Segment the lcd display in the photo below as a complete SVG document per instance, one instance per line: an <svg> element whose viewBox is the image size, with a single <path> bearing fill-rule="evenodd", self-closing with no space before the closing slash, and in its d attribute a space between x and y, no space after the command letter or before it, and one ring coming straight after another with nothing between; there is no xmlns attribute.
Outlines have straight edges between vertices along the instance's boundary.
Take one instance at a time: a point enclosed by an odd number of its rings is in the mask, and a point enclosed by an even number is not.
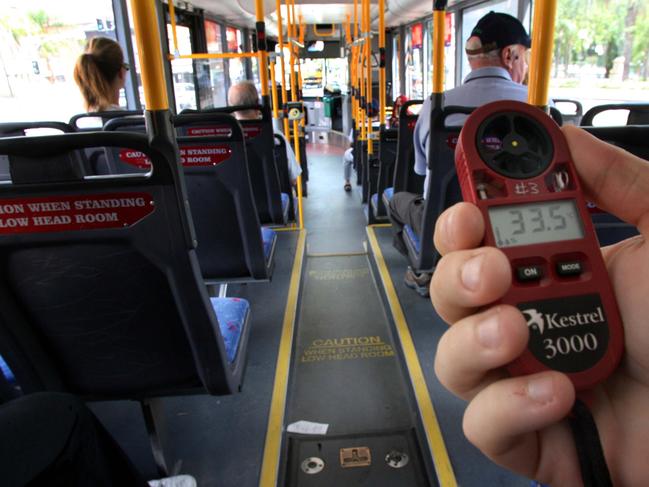
<svg viewBox="0 0 649 487"><path fill-rule="evenodd" d="M583 226L574 200L562 200L549 202L489 207L489 216L497 247L508 247L553 242L583 238Z"/></svg>

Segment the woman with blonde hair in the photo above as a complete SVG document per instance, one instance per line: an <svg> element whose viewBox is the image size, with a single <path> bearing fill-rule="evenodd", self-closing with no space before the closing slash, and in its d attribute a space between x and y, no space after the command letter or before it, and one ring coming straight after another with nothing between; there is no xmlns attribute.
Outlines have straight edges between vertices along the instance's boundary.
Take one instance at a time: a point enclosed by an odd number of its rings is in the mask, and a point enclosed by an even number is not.
<svg viewBox="0 0 649 487"><path fill-rule="evenodd" d="M74 78L83 96L85 107L88 112L97 112L111 110L120 110L119 101L120 90L124 87L129 66L124 61L124 56L120 45L113 40L105 37L96 37L89 40L83 53L78 59L74 69Z"/></svg>

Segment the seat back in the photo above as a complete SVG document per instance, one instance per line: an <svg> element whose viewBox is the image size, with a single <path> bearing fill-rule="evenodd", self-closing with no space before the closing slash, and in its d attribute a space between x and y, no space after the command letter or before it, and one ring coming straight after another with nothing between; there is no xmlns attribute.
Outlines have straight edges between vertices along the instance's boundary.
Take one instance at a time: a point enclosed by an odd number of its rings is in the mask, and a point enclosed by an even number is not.
<svg viewBox="0 0 649 487"><path fill-rule="evenodd" d="M256 105L249 106L234 106L211 109L199 112L194 110L185 110L180 114L203 113L224 113L231 114L238 111L251 110L257 110L262 114L261 119L255 120L238 120L245 134L249 172L259 218L262 224L277 224L281 225L285 223L283 214L279 175L274 157L274 136L270 108L266 106ZM179 132L179 135L216 135L222 127L203 123L192 126L187 126Z"/></svg>
<svg viewBox="0 0 649 487"><path fill-rule="evenodd" d="M287 142L285 138L274 133L274 153L277 166L281 192L292 196L293 192L291 184L288 158L287 155ZM288 215L289 220L295 220L295 205L294 198L290 196Z"/></svg>
<svg viewBox="0 0 649 487"><path fill-rule="evenodd" d="M431 271L439 258L433 242L433 236L436 222L439 216L445 209L462 200L461 191L457 177L454 159L455 149L461 128L457 126L446 126L446 118L458 114L469 115L475 108L452 106L442 108L433 108L431 115L428 161L428 169L430 173L421 229L421 233L418 237L419 249L410 240L406 239L411 265L418 272Z"/></svg>
<svg viewBox="0 0 649 487"><path fill-rule="evenodd" d="M69 133L75 130L68 124L56 121L40 121L38 122L14 122L0 123L0 138L6 137L27 136L31 130L40 130L44 129L57 131L61 133ZM0 156L0 181L5 181L10 179L9 164L8 158Z"/></svg>
<svg viewBox="0 0 649 487"><path fill-rule="evenodd" d="M555 106L562 116L564 124L579 126L583 115L583 106L579 101L570 99L563 99L555 98L553 101Z"/></svg>
<svg viewBox="0 0 649 487"><path fill-rule="evenodd" d="M41 390L62 390L97 399L135 399L192 392L219 394L235 392L241 384L248 329L242 330L237 355L230 364L216 318L201 277L194 247L195 238L186 204L186 193L172 146L156 137L150 143L145 135L103 132L32 138L0 139L0 154L8 156L12 171L23 175L0 188L0 206L5 210L0 217L0 353L10 366L25 393ZM60 160L74 159L73 153L95 147L122 147L145 154L154 168L149 175L136 177L72 178L65 173L44 182L38 174L32 180L28 169L14 171L22 166L48 166L54 176Z"/></svg>
<svg viewBox="0 0 649 487"><path fill-rule="evenodd" d="M423 100L411 100L402 105L399 115L399 120L397 150L396 160L394 168L394 193L404 191L419 194L423 194L423 189L425 177L415 173L414 168L414 154L413 135L418 116L409 114L408 109L413 106L423 104Z"/></svg>
<svg viewBox="0 0 649 487"><path fill-rule="evenodd" d="M382 196L386 188L393 187L394 169L397 155L398 135L398 128L389 128L380 131L378 153L379 166L376 191L376 199L373 195L372 204L370 209L373 213L374 217L379 219L387 217L387 213Z"/></svg>
<svg viewBox="0 0 649 487"><path fill-rule="evenodd" d="M271 262L266 262L260 225L250 183L243 131L236 119L230 115L221 113L195 113L175 116L174 124L178 133L192 132L188 128L207 125L221 127L217 136L181 136L177 138L183 172L198 243L196 250L203 279L209 284L237 280L270 279ZM145 132L144 118L129 117L112 120L106 124L105 130L120 131L124 130ZM150 170L150 163L140 157L136 162L143 165L146 171ZM113 156L123 157L124 150L112 149Z"/></svg>
<svg viewBox="0 0 649 487"><path fill-rule="evenodd" d="M589 126L593 126L595 117L606 111L613 111L628 110L628 116L626 121L626 125L649 125L649 103L616 103L614 104L605 104L593 107L585 113L581 121L581 126L587 127Z"/></svg>
<svg viewBox="0 0 649 487"><path fill-rule="evenodd" d="M104 125L110 120L116 118L120 118L130 116L144 115L141 110L113 110L110 111L82 113L75 115L70 119L69 124L75 131L80 132L96 131L101 130Z"/></svg>

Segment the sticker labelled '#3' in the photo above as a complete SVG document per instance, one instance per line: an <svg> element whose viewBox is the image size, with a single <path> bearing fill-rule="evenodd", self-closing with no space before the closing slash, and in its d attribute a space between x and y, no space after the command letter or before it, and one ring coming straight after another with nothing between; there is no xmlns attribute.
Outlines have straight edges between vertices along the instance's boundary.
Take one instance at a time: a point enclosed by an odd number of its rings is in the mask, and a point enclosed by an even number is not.
<svg viewBox="0 0 649 487"><path fill-rule="evenodd" d="M605 354L608 346L609 338L608 324L599 294L589 294L580 296L564 297L546 300L521 303L517 305L526 319L530 333L528 348L537 360L552 369L568 373L584 371L594 366Z"/></svg>

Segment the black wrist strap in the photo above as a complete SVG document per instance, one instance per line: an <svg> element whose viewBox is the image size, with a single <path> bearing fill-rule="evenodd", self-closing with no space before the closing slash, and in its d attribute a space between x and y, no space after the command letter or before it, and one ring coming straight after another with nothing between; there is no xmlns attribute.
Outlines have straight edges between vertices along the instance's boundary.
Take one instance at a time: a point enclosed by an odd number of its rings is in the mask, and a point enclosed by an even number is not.
<svg viewBox="0 0 649 487"><path fill-rule="evenodd" d="M612 483L609 471L607 465L596 424L588 408L581 400L577 399L572 410L572 414L569 418L569 422L572 430L581 470L582 478L585 487L612 487Z"/></svg>

